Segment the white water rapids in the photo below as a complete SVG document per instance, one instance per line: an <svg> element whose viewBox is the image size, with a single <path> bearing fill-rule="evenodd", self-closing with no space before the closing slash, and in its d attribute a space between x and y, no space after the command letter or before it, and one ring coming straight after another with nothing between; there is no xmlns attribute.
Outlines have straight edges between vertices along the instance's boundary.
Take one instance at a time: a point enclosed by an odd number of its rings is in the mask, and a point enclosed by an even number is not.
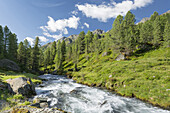
<svg viewBox="0 0 170 113"><path fill-rule="evenodd" d="M76 83L72 80L62 76L52 75L42 75L41 78L46 79L49 81L44 81L41 87L36 87L37 96L35 97L46 97L50 103L50 107L56 107L68 112L77 113L170 113L170 111L158 108L134 98L128 98L119 96L106 90L104 90L97 88L90 87L80 84Z"/></svg>

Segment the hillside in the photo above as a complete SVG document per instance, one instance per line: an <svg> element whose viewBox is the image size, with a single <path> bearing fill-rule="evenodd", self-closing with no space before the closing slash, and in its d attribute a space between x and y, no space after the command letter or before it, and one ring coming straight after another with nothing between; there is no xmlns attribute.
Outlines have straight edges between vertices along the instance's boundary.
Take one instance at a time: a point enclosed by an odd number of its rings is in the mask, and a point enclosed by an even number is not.
<svg viewBox="0 0 170 113"><path fill-rule="evenodd" d="M98 38L98 35L93 32L89 31L85 35L84 31L80 32L80 33L74 43L68 44L64 41L58 41L56 45L57 49L55 59L53 64L46 62L44 64L40 69L45 72L56 74L66 75L70 78L74 79L76 82L84 84L89 86L106 88L111 90L123 96L131 97L135 97L142 100L167 109L170 109L169 97L170 81L170 52L169 23L170 13L160 15L156 12L152 15L148 21L139 24L135 24L135 16L129 11L125 17L118 16L113 23L112 28L108 33L100 32L100 38ZM45 62L50 55L50 51L48 48L46 51L47 55L45 55Z"/></svg>
<svg viewBox="0 0 170 113"><path fill-rule="evenodd" d="M165 108L170 109L170 102L169 104L170 98L169 99L170 93L170 60L170 48L166 48L168 49L163 49L153 50L144 54L138 54L139 57L133 56L129 58L132 60L124 61L114 61L111 54L107 56L102 57L102 54L97 57L98 56L89 55L92 56L89 60L86 59L86 55L82 55L79 59L78 68L82 70L77 72L73 72L69 71L70 69L74 68L74 66L70 66L74 63L72 62L65 62L65 70L67 71L67 75L68 75L72 76L74 80L75 80L79 83L85 84L89 86L105 87L106 88L115 91L121 95L124 96L131 97L135 97L148 102L152 103L153 105L160 106Z"/></svg>

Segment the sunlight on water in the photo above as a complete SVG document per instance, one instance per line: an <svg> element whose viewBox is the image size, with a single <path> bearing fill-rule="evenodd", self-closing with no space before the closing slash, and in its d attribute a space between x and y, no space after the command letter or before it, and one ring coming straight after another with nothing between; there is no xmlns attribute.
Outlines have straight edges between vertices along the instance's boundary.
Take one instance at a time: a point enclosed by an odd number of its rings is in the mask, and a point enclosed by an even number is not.
<svg viewBox="0 0 170 113"><path fill-rule="evenodd" d="M139 100L134 98L128 98L122 97L107 91L96 88L94 88L79 84L75 83L73 80L63 77L55 75L42 75L41 78L45 79L49 79L42 84L45 87L36 87L37 96L35 97L48 97L48 101L50 102L50 107L55 107L60 108L66 111L74 113L170 113L169 111L154 107Z"/></svg>

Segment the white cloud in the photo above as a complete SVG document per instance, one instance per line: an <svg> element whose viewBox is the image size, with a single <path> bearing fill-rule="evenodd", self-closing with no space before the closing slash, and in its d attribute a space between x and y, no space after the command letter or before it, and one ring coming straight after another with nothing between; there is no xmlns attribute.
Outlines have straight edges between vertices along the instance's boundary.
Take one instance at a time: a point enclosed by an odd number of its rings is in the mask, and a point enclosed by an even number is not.
<svg viewBox="0 0 170 113"><path fill-rule="evenodd" d="M89 24L85 23L83 24L88 28L89 28Z"/></svg>
<svg viewBox="0 0 170 113"><path fill-rule="evenodd" d="M25 40L26 38L32 47L34 44L34 39L30 37L26 37Z"/></svg>
<svg viewBox="0 0 170 113"><path fill-rule="evenodd" d="M107 20L111 18L115 18L119 15L121 15L125 16L126 14L129 10L133 10L139 8L144 7L149 4L153 2L153 0L133 0L135 1L130 0L126 0L119 3L115 3L117 2L112 1L108 4L106 4L102 3L101 5L91 4L85 3L87 4L81 5L77 4L76 7L77 7L79 11L84 12L82 13L88 17L94 18L98 19L98 20L103 22L107 22Z"/></svg>
<svg viewBox="0 0 170 113"><path fill-rule="evenodd" d="M78 13L78 11L73 11L71 12L73 15L77 15Z"/></svg>
<svg viewBox="0 0 170 113"><path fill-rule="evenodd" d="M40 40L40 41L45 42L49 41L50 40L43 36L38 36Z"/></svg>
<svg viewBox="0 0 170 113"><path fill-rule="evenodd" d="M55 38L53 39L57 40L63 37L63 35L62 34L56 35L52 35L47 32L44 32L43 34L48 37Z"/></svg>
<svg viewBox="0 0 170 113"><path fill-rule="evenodd" d="M84 29L84 26L81 26L81 29Z"/></svg>
<svg viewBox="0 0 170 113"><path fill-rule="evenodd" d="M78 17L73 16L67 19L60 19L55 21L52 17L48 16L49 20L47 23L47 26L41 26L40 29L41 29L45 32L43 34L46 36L51 37L57 39L63 35L64 34L68 34L68 30L67 28L77 29L79 24L80 18ZM52 35L48 33L50 32L54 33L56 33L57 31L58 35Z"/></svg>

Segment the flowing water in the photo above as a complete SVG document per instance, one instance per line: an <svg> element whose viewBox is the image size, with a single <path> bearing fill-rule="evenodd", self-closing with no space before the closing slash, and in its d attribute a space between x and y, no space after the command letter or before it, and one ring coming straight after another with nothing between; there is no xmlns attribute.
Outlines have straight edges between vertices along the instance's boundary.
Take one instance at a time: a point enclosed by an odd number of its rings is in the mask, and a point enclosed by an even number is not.
<svg viewBox="0 0 170 113"><path fill-rule="evenodd" d="M44 82L41 86L37 87L36 88L37 96L35 97L47 97L50 104L50 107L56 107L62 109L62 110L74 113L170 113L170 111L158 108L134 98L128 98L119 96L108 91L97 88L90 87L80 84L77 83L72 80L62 76L54 75L42 75L41 78L49 80Z"/></svg>

